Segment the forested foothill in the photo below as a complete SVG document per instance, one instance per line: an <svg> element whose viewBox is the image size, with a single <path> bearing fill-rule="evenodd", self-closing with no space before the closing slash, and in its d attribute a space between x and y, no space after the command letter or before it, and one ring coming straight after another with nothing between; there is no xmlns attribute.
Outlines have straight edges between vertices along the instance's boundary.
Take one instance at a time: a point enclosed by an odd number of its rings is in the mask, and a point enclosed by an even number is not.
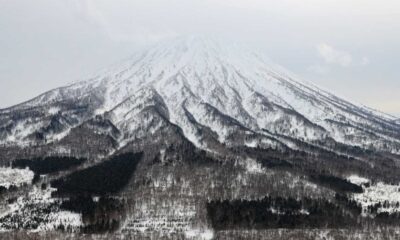
<svg viewBox="0 0 400 240"><path fill-rule="evenodd" d="M333 152L320 147L298 141L301 146L308 151L288 149L264 149L257 147L239 147L230 149L235 153L242 156L249 156L261 164L265 171L287 173L298 176L317 186L334 192L333 198L321 195L319 199L311 198L306 194L299 198L294 198L283 195L266 195L262 198L215 199L207 203L207 212L213 227L220 230L247 229L269 229L292 228L338 229L357 228L363 229L367 226L398 226L399 215L396 211L382 212L382 209L398 208L396 203L380 202L370 206L362 207L360 202L354 200L354 195L363 194L365 189L378 182L384 182L388 184L397 185L398 174L396 172L397 167L393 167L393 161L390 154L374 153L370 151L338 144L340 151ZM365 184L355 184L346 178L352 175L365 176L372 181ZM372 164L366 164L367 160Z"/></svg>

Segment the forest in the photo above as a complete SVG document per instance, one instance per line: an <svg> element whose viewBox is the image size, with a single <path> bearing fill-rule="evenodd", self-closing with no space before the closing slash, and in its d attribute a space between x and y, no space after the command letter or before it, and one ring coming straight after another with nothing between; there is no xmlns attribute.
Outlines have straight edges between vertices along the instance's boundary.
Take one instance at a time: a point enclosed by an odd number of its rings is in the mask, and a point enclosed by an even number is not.
<svg viewBox="0 0 400 240"><path fill-rule="evenodd" d="M55 195L67 196L74 195L74 196L81 195L86 195L93 196L98 195L103 196L109 194L116 193L122 189L127 184L135 170L138 163L144 154L141 152L139 153L126 153L115 156L110 159L99 164L73 173L63 178L52 181L50 186L57 188Z"/></svg>
<svg viewBox="0 0 400 240"><path fill-rule="evenodd" d="M52 194L55 197L64 197L61 204L60 208L66 210L82 214L83 224L80 230L86 233L97 233L115 231L119 226L121 221L125 216L125 210L124 202L119 198L114 195L124 188L134 174L137 165L142 158L143 152L135 153L130 152L118 155L97 165L75 172L63 178L52 181L50 185L58 190ZM66 230L66 226L60 225L58 230Z"/></svg>
<svg viewBox="0 0 400 240"><path fill-rule="evenodd" d="M315 174L310 176L310 180L316 183L330 188L338 192L345 192L360 193L364 192L362 187L352 183L347 180L334 176L330 175L319 174Z"/></svg>
<svg viewBox="0 0 400 240"><path fill-rule="evenodd" d="M53 156L51 157L40 158L28 159L18 159L13 162L12 165L13 168L22 168L22 169L27 167L35 173L39 175L52 173L61 171L66 170L74 166L78 166L87 160L83 158Z"/></svg>
<svg viewBox="0 0 400 240"><path fill-rule="evenodd" d="M207 205L207 211L213 227L218 230L237 229L264 229L287 228L345 228L349 226L358 226L357 219L353 217L345 209L333 203L323 199L317 200L308 198L304 198L299 200L292 198L274 197L264 197L263 199L255 200L210 201Z"/></svg>
<svg viewBox="0 0 400 240"><path fill-rule="evenodd" d="M125 208L123 203L120 199L113 197L99 197L98 199L94 199L89 196L78 195L62 202L61 209L67 210L83 214L82 215L82 219L84 224L80 230L85 233L97 233L112 232L118 229L123 218L125 218ZM67 230L66 226L60 225L58 230Z"/></svg>

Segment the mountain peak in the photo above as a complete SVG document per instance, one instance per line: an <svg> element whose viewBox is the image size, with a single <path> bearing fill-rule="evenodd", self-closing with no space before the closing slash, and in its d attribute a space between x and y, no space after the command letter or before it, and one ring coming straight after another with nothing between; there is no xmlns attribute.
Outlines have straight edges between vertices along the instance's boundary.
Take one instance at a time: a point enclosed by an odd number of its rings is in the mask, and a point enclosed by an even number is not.
<svg viewBox="0 0 400 240"><path fill-rule="evenodd" d="M275 147L287 141L278 136L283 136L308 142L322 141L329 138L341 143L366 148L373 146L395 153L400 151L397 140L399 126L389 117L364 107L353 104L310 84L298 80L282 68L272 64L264 57L242 45L202 36L189 36L163 42L138 53L123 63L99 74L95 78L50 91L30 101L0 113L0 123L4 123L4 130L0 130L0 141L9 144L29 142L37 136L47 135L46 139L56 140L66 136L71 129L98 115L108 119L123 135L118 141L125 144L139 136L137 132L147 128L142 125L151 123L152 131L171 123L180 128L186 138L199 147L208 149L210 137L221 144L246 144L243 139L238 143L235 139L240 135L252 140L251 145L269 145ZM22 111L39 111L30 114L43 117L31 118L29 114L22 115L27 117L8 126L15 114ZM145 123L135 120L141 118L145 107L148 119ZM356 140L346 133L355 131ZM369 133L376 132L378 137ZM256 134L251 138L248 134Z"/></svg>

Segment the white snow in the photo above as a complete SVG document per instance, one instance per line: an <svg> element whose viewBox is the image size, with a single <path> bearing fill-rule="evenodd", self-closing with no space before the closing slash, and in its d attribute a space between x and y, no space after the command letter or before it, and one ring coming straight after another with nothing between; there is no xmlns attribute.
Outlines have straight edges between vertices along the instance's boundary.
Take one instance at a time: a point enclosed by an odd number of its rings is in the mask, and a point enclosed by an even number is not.
<svg viewBox="0 0 400 240"><path fill-rule="evenodd" d="M250 141L246 141L245 144L247 146L252 148L256 148L258 145L258 141L254 139Z"/></svg>
<svg viewBox="0 0 400 240"><path fill-rule="evenodd" d="M48 114L53 115L57 113L61 110L59 107L50 107L48 110Z"/></svg>
<svg viewBox="0 0 400 240"><path fill-rule="evenodd" d="M24 184L29 184L31 183L34 176L34 173L30 170L28 168L24 169L16 169L4 167L0 167L0 186L4 187L8 189L11 185L18 187Z"/></svg>
<svg viewBox="0 0 400 240"><path fill-rule="evenodd" d="M347 179L355 184L359 184L363 186L364 192L362 193L353 194L353 199L362 205L364 214L368 207L380 203L383 205L378 209L378 213L383 212L393 213L394 212L400 212L400 185L391 185L380 182L373 184L369 186L362 185L363 184L370 182L368 179L356 176L352 176ZM387 201L387 205L383 204Z"/></svg>
<svg viewBox="0 0 400 240"><path fill-rule="evenodd" d="M187 239L210 240L214 238L214 233L212 230L208 229L190 229L186 231L185 232L185 236Z"/></svg>
<svg viewBox="0 0 400 240"><path fill-rule="evenodd" d="M51 188L41 189L40 187L35 186L24 196L19 197L14 203L9 204L7 210L0 214L0 218L1 218L9 214L13 215L17 218L23 218L19 221L28 222L35 218L42 218L46 220L38 222L38 228L29 230L34 232L54 230L62 224L66 227L69 226L73 228L78 227L82 225L82 218L81 214L58 210L59 211L53 211L48 214L41 213L41 208L45 208L50 205L56 202L58 200L51 197L51 193L57 189ZM0 231L6 231L11 230L4 228L4 224L8 223L4 221L0 221ZM36 214L40 214L37 217Z"/></svg>
<svg viewBox="0 0 400 240"><path fill-rule="evenodd" d="M352 183L357 185L362 186L364 184L366 184L370 182L370 180L366 178L358 176L359 175L352 175L348 177L347 180Z"/></svg>
<svg viewBox="0 0 400 240"><path fill-rule="evenodd" d="M265 172L261 164L254 159L250 158L247 158L245 161L244 166L247 171L247 172L255 174L259 173L263 173Z"/></svg>
<svg viewBox="0 0 400 240"><path fill-rule="evenodd" d="M39 232L44 231L49 231L57 229L57 227L62 225L66 227L68 226L72 228L72 229L81 227L82 225L82 218L81 214L74 213L69 211L60 211L56 212L51 212L48 217L49 223L39 225L38 229L34 230Z"/></svg>
<svg viewBox="0 0 400 240"><path fill-rule="evenodd" d="M149 232L156 231L162 234L168 234L189 231L192 229L191 225L195 218L197 212L194 205L186 205L181 199L173 200L173 207L170 206L171 202L162 202L155 206L156 202L154 201L144 202L140 202L135 206L137 210L136 214L140 216L132 216L126 220L122 230L124 230L144 233ZM163 181L154 182L154 187L163 189L165 192L169 186L170 187L172 181L171 177L167 176L166 183ZM157 214L154 214L154 207L157 209Z"/></svg>

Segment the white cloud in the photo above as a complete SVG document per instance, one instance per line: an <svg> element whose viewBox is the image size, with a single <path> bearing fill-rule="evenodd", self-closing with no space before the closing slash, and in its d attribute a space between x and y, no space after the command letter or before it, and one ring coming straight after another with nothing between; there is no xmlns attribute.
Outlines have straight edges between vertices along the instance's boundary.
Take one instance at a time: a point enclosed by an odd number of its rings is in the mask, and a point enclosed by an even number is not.
<svg viewBox="0 0 400 240"><path fill-rule="evenodd" d="M356 59L348 52L341 50L339 50L330 45L325 43L322 43L316 46L319 55L324 61L328 65L338 65L343 67L356 66L365 66L370 63L370 59L364 56L360 59ZM309 67L308 70L319 74L323 74L327 73L329 69L328 66L324 66L320 64L316 64Z"/></svg>
<svg viewBox="0 0 400 240"><path fill-rule="evenodd" d="M163 28L159 26L157 28L140 23L140 19L135 18L140 14L132 14L132 11L141 7L141 4L135 2L125 1L121 1L119 5L115 4L112 2L88 0L71 0L71 3L77 15L83 18L89 22L98 26L105 32L110 39L116 42L131 42L141 44L156 42L163 39L176 37L178 34L172 30Z"/></svg>
<svg viewBox="0 0 400 240"><path fill-rule="evenodd" d="M344 51L338 50L331 46L325 43L324 43L317 45L317 50L319 54L327 64L335 64L339 65L343 67L347 67L351 65L353 61L353 59L350 53Z"/></svg>
<svg viewBox="0 0 400 240"><path fill-rule="evenodd" d="M363 57L361 60L361 65L364 66L369 64L370 62L369 58L367 57Z"/></svg>
<svg viewBox="0 0 400 240"><path fill-rule="evenodd" d="M310 66L307 68L308 71L323 75L328 73L330 69L329 70L328 66L324 66L319 64L315 64Z"/></svg>

